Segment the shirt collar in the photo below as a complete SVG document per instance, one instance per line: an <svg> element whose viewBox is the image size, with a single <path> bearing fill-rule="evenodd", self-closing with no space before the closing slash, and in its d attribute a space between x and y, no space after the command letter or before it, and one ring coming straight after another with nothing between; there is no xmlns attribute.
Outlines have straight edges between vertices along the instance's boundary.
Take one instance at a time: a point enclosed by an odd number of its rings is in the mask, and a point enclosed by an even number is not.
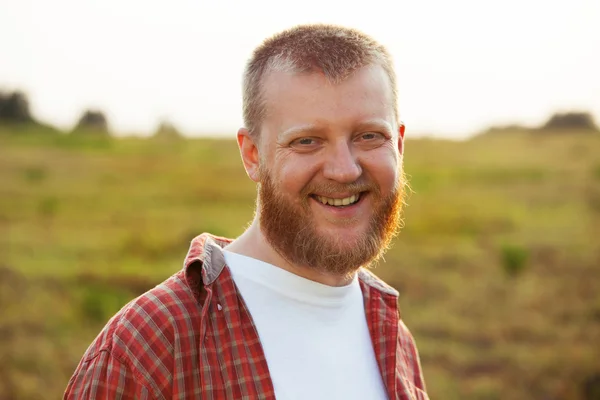
<svg viewBox="0 0 600 400"><path fill-rule="evenodd" d="M212 284L219 277L225 266L225 259L222 250L225 246L232 242L232 239L225 238L207 233L203 233L192 240L189 250L184 263L184 269L189 286L195 289L199 285L207 286ZM360 268L358 272L358 278L364 284L380 292L397 298L399 295L398 291L384 282L368 270L364 268Z"/></svg>

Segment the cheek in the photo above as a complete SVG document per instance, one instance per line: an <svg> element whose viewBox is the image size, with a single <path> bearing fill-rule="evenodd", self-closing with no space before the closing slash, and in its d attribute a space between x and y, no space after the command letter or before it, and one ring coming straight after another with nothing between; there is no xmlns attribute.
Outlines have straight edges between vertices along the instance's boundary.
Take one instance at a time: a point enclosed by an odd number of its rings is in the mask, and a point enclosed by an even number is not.
<svg viewBox="0 0 600 400"><path fill-rule="evenodd" d="M392 152L385 152L387 153L374 155L365 160L364 168L370 176L379 186L382 192L386 193L395 189L399 179L401 171L399 158Z"/></svg>
<svg viewBox="0 0 600 400"><path fill-rule="evenodd" d="M279 188L283 193L285 195L297 196L309 184L314 173L314 166L313 164L294 159L290 156L287 160L283 160L277 165L273 167L273 171L277 171L276 181Z"/></svg>
<svg viewBox="0 0 600 400"><path fill-rule="evenodd" d="M382 191L386 194L396 189L399 182L399 171L396 167L392 167L382 171L381 176L381 180L380 184Z"/></svg>

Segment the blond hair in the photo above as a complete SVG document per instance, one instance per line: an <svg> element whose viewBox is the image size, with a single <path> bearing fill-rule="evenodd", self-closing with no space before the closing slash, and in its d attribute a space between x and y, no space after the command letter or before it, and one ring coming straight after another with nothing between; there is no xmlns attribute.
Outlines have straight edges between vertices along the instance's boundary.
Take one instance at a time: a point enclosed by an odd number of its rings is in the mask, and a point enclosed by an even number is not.
<svg viewBox="0 0 600 400"><path fill-rule="evenodd" d="M253 53L246 66L243 78L243 116L245 126L252 135L258 135L266 110L266 105L262 90L262 83L269 72L278 71L301 73L321 71L331 83L336 84L348 78L354 71L369 65L379 65L384 69L390 81L394 112L398 123L396 78L391 57L386 49L372 38L357 30L333 25L315 24L313 25L301 25L279 33L265 40Z"/></svg>

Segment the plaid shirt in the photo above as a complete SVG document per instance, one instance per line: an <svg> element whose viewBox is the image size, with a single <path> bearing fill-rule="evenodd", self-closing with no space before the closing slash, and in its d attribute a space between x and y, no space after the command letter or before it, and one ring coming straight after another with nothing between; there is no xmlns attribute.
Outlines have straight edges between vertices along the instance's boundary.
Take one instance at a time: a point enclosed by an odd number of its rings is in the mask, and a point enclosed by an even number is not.
<svg viewBox="0 0 600 400"><path fill-rule="evenodd" d="M221 250L231 240L203 234L193 240L182 270L158 286L130 302L112 318L87 350L69 382L63 399L225 399L230 400L249 399L276 399L264 353L251 316L235 286ZM398 293L366 270L360 269L359 279L364 298L367 320L378 364L390 399L407 400L423 400L427 399L416 347L410 333L398 316L397 299Z"/></svg>

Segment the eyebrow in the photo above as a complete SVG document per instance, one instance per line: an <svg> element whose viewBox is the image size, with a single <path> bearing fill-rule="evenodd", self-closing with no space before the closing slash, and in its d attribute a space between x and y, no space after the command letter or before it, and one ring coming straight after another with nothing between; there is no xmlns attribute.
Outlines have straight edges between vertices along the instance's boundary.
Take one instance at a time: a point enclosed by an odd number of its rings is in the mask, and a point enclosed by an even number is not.
<svg viewBox="0 0 600 400"><path fill-rule="evenodd" d="M284 139L288 137L303 134L311 134L322 133L328 129L312 124L304 124L306 125L295 126L284 131L277 136L281 139Z"/></svg>
<svg viewBox="0 0 600 400"><path fill-rule="evenodd" d="M327 131L327 128L311 124L306 124L304 125L294 126L282 132L278 135L278 139L285 139L291 136L310 134L321 134ZM390 134L393 134L393 128L386 120L378 118L369 120L361 121L355 125L353 130L382 130Z"/></svg>
<svg viewBox="0 0 600 400"><path fill-rule="evenodd" d="M356 129L361 130L366 130L371 129L382 130L390 134L393 134L393 127L384 119L377 118L370 120L362 121L356 125Z"/></svg>

